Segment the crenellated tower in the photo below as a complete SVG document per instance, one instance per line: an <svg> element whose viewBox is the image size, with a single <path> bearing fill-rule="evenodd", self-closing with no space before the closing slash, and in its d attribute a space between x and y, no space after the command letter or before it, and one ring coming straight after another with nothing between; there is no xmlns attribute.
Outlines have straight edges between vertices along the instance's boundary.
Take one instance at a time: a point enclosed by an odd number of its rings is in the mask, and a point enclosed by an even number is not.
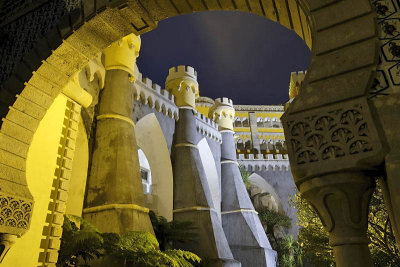
<svg viewBox="0 0 400 267"><path fill-rule="evenodd" d="M210 108L209 117L214 119L219 125L219 130L222 136L221 153L221 218L224 231L233 255L235 259L241 262L243 266L262 266L266 267L275 266L276 252L272 249L258 216L250 199L241 176L237 159L233 127L235 111L232 100L225 98L220 98L215 100L215 104Z"/></svg>
<svg viewBox="0 0 400 267"><path fill-rule="evenodd" d="M223 230L218 210L214 205L210 188L197 144L197 140L195 100L198 96L198 90L197 75L192 67L179 66L170 69L165 85L166 89L175 96L175 102L179 109L179 119L175 125L175 132L172 152L173 164L174 188L173 196L174 202L174 207L173 214L174 220L183 221L192 221L197 228L198 236L197 242L183 244L183 248L187 249L196 253L202 257L209 260L209 266L242 266L239 262L235 261L232 254L227 240Z"/></svg>
<svg viewBox="0 0 400 267"><path fill-rule="evenodd" d="M166 90L175 96L175 102L178 107L184 107L191 108L195 109L195 101L199 96L199 86L197 80L197 73L193 67L187 66L177 66L169 69L169 74L167 77L165 85Z"/></svg>
<svg viewBox="0 0 400 267"><path fill-rule="evenodd" d="M224 97L225 98L219 98L215 99L215 101L214 105L210 108L209 113L209 118L213 119L219 126L219 130L221 131L228 130L233 131L233 124L235 113L235 109L234 109L232 100Z"/></svg>
<svg viewBox="0 0 400 267"><path fill-rule="evenodd" d="M133 110L133 96L130 85L135 79L134 68L140 47L140 37L131 34L114 43L104 50L106 75L104 88L100 98L95 141L89 177L87 183L87 191L83 213L83 217L91 222L104 232L113 232L122 233L130 230L143 231L154 233L148 214L149 210L145 207L137 149L135 133L134 129L135 125L131 118ZM110 266L105 261L98 266Z"/></svg>

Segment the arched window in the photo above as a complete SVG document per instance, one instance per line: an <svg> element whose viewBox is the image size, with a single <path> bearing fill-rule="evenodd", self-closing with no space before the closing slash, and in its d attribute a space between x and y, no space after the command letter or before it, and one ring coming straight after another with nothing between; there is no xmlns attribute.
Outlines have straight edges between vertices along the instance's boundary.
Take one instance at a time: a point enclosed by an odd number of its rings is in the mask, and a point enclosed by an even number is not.
<svg viewBox="0 0 400 267"><path fill-rule="evenodd" d="M257 127L264 127L264 125L263 118L261 117L257 117Z"/></svg>
<svg viewBox="0 0 400 267"><path fill-rule="evenodd" d="M245 149L248 150L252 149L252 145L251 140L247 139L245 141Z"/></svg>
<svg viewBox="0 0 400 267"><path fill-rule="evenodd" d="M266 140L264 139L262 139L261 142L260 147L261 151L266 152L268 149L268 145Z"/></svg>
<svg viewBox="0 0 400 267"><path fill-rule="evenodd" d="M271 151L269 152L275 151L274 141L271 139L269 141L268 139L267 146L267 150Z"/></svg>
<svg viewBox="0 0 400 267"><path fill-rule="evenodd" d="M280 128L280 123L278 118L273 118L272 121L272 127L275 128Z"/></svg>
<svg viewBox="0 0 400 267"><path fill-rule="evenodd" d="M151 194L151 188L152 182L151 171L149 163L146 156L142 150L143 149L139 149L138 151L138 155L139 159L140 169L142 180L143 190L144 194Z"/></svg>
<svg viewBox="0 0 400 267"><path fill-rule="evenodd" d="M247 117L245 119L244 117L242 123L243 127L250 127L249 120Z"/></svg>
<svg viewBox="0 0 400 267"><path fill-rule="evenodd" d="M275 147L275 148L281 152L282 150L283 152L283 146L282 141L278 140L277 142L276 140Z"/></svg>
<svg viewBox="0 0 400 267"><path fill-rule="evenodd" d="M264 120L264 127L269 128L271 128L271 119L269 117L265 117Z"/></svg>
<svg viewBox="0 0 400 267"><path fill-rule="evenodd" d="M242 122L240 117L236 117L234 123L234 127L242 127Z"/></svg>
<svg viewBox="0 0 400 267"><path fill-rule="evenodd" d="M242 139L238 139L236 143L236 148L239 150L244 150L245 148L245 146Z"/></svg>

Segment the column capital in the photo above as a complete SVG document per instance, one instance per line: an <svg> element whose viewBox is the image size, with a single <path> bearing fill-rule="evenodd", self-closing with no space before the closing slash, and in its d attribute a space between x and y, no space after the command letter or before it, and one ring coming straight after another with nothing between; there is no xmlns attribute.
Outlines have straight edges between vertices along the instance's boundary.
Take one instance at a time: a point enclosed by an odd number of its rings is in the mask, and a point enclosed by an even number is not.
<svg viewBox="0 0 400 267"><path fill-rule="evenodd" d="M135 80L134 71L136 59L139 55L140 45L141 47L141 41L140 37L133 34L130 34L115 42L108 47L104 50L105 60L105 69L108 70L119 69L128 72Z"/></svg>
<svg viewBox="0 0 400 267"><path fill-rule="evenodd" d="M227 98L218 98L216 99L215 100L215 104L210 108L208 116L212 119L219 124L219 131L228 130L232 130L233 132L233 126L235 113L235 109L234 109L232 100Z"/></svg>
<svg viewBox="0 0 400 267"><path fill-rule="evenodd" d="M190 107L195 109L195 99L197 99L199 95L199 86L197 80L197 73L193 67L187 66L180 66L176 67L169 68L169 74L166 79L165 86L166 90L175 96L175 104L179 107Z"/></svg>

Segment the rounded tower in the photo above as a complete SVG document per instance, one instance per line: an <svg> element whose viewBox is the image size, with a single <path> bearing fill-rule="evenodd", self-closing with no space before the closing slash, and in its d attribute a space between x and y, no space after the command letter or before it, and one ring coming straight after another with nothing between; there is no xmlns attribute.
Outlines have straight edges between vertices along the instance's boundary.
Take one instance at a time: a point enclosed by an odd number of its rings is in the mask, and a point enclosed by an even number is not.
<svg viewBox="0 0 400 267"><path fill-rule="evenodd" d="M234 109L232 100L224 97L225 98L219 98L215 99L215 101L214 105L210 108L208 116L216 122L219 126L219 131L228 130L234 131L233 130L233 126L235 113L235 109Z"/></svg>
<svg viewBox="0 0 400 267"><path fill-rule="evenodd" d="M104 50L105 58L105 69L110 70L117 69L127 71L130 75L130 81L133 82L135 78L134 70L135 70L136 59L139 55L141 45L141 41L140 37L133 34L129 34L118 41L112 44Z"/></svg>
<svg viewBox="0 0 400 267"><path fill-rule="evenodd" d="M180 66L169 68L169 74L166 79L165 86L166 90L175 96L175 104L180 108L190 108L195 109L195 101L199 96L199 86L197 80L197 73L193 67L180 65Z"/></svg>

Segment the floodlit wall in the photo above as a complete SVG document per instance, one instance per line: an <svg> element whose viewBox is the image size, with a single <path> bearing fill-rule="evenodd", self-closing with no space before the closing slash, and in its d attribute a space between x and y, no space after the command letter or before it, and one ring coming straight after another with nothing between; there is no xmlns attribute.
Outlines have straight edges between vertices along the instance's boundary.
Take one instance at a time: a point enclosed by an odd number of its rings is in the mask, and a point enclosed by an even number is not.
<svg viewBox="0 0 400 267"><path fill-rule="evenodd" d="M39 255L43 229L46 223L54 173L55 172L60 138L62 130L65 111L67 100L61 93L54 101L40 123L34 136L27 156L26 171L27 183L35 201L34 206L30 229L28 231L10 250L1 265L2 267L33 266L37 266Z"/></svg>

